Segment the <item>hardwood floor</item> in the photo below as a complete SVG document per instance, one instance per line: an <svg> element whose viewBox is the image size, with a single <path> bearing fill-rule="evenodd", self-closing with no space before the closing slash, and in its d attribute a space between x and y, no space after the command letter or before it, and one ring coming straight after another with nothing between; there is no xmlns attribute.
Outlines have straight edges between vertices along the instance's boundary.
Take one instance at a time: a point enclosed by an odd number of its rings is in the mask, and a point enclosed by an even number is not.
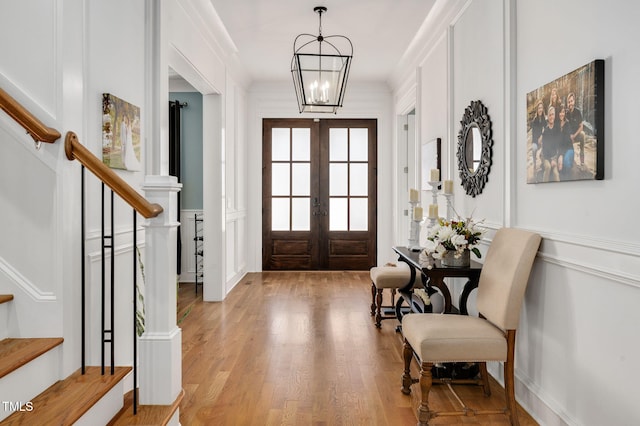
<svg viewBox="0 0 640 426"><path fill-rule="evenodd" d="M180 406L180 422L184 425L411 425L416 424L415 409L420 394L419 385L412 386L412 397L400 393L403 366L401 335L395 332L396 320L383 321L381 330L376 329L370 313L371 296L368 272L339 272L268 272L248 274L221 303L202 302L201 289L197 298L192 284L181 284L179 291L178 319L183 332L183 384L186 394ZM491 398L485 398L480 387L459 385L455 388L468 406L478 408L504 408L503 390L493 381ZM507 416L492 416L435 418L430 424L509 425ZM430 399L436 408L459 408L458 402L445 386L434 385ZM524 411L518 410L522 426L537 425ZM413 375L417 378L418 366L414 365Z"/></svg>

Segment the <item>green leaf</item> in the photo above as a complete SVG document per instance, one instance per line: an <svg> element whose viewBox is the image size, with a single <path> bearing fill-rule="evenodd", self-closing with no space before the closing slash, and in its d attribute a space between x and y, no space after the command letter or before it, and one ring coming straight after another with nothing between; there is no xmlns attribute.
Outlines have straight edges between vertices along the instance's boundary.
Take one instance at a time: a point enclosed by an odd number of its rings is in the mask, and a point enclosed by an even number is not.
<svg viewBox="0 0 640 426"><path fill-rule="evenodd" d="M481 253L477 247L474 247L474 248L470 250L479 258L481 258Z"/></svg>

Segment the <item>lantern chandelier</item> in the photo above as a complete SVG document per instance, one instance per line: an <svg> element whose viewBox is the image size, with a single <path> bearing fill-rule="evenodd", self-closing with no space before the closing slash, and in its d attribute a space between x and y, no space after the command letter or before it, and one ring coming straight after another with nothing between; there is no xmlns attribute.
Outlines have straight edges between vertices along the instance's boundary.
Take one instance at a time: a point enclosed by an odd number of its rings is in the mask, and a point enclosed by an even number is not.
<svg viewBox="0 0 640 426"><path fill-rule="evenodd" d="M291 70L300 113L305 112L319 112L336 113L337 109L342 106L348 76L353 52L352 42L347 37L340 35L322 36L322 14L328 10L323 6L314 7L314 10L319 16L319 31L317 36L305 33L298 35L295 40L293 48L294 52L291 64Z"/></svg>

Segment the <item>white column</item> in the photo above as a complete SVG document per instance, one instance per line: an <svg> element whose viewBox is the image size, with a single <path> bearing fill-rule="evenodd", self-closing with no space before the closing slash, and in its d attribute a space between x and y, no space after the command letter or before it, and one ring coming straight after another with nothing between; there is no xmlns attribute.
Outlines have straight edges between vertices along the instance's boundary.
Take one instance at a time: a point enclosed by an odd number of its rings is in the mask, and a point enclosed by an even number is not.
<svg viewBox="0 0 640 426"><path fill-rule="evenodd" d="M182 389L181 371L182 367L181 338L181 329L176 326L177 294L176 255L177 229L177 194L182 187L174 176L146 176L143 188L147 200L162 206L164 210L158 217L150 219L146 222L145 253L145 330L139 341L139 389L140 403L147 405L168 405L173 403Z"/></svg>

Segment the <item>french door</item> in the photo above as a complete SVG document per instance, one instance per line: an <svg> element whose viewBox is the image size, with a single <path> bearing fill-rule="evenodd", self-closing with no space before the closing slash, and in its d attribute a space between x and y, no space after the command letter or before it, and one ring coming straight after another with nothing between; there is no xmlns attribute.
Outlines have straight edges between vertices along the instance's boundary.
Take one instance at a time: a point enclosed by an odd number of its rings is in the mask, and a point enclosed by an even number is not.
<svg viewBox="0 0 640 426"><path fill-rule="evenodd" d="M367 270L376 263L377 182L376 178L377 120L309 119L264 119L263 124L263 270Z"/></svg>

